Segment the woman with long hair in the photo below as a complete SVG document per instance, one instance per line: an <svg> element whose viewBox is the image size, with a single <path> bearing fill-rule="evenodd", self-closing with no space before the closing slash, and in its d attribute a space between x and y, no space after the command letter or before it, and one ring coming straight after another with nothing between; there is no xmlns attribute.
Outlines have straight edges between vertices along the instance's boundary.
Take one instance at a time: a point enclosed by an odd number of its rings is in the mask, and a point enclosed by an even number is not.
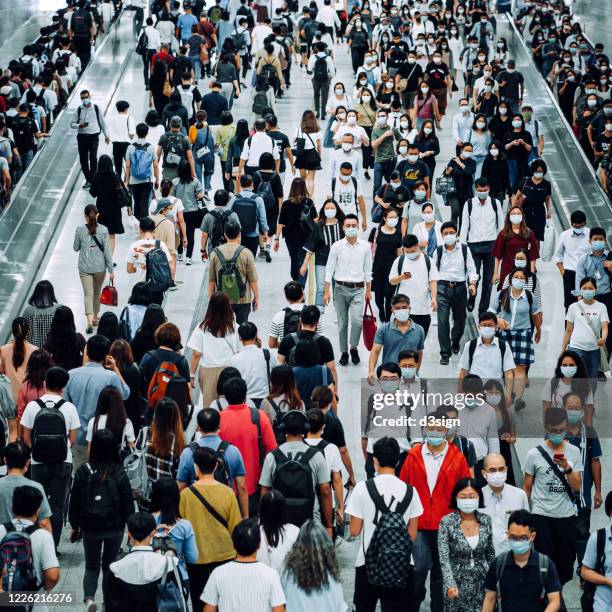
<svg viewBox="0 0 612 612"><path fill-rule="evenodd" d="M234 314L227 295L216 291L210 298L203 321L193 331L186 345L192 350L190 369L192 379L198 374L200 390L203 396L203 405L207 406L218 397L217 390L217 380L221 371L228 365L231 357L239 351L240 346Z"/></svg>
<svg viewBox="0 0 612 612"><path fill-rule="evenodd" d="M412 122L419 131L425 120L431 120L435 122L437 129L440 129L440 123L441 119L438 107L438 102L436 97L430 90L429 84L425 81L422 81L419 86L419 91L415 97L412 112Z"/></svg>
<svg viewBox="0 0 612 612"><path fill-rule="evenodd" d="M97 333L106 337L111 343L120 338L121 336L119 321L115 313L109 311L102 314L100 318Z"/></svg>
<svg viewBox="0 0 612 612"><path fill-rule="evenodd" d="M464 142L471 142L473 149L472 158L476 163L476 167L475 178L479 178L481 173L483 164L489 152L489 146L492 140L491 134L487 128L487 119L484 114L480 113L475 116L471 127L464 138Z"/></svg>
<svg viewBox="0 0 612 612"><path fill-rule="evenodd" d="M145 123L149 129L146 139L147 142L156 148L161 137L165 132L164 126L162 125L160 117L162 113L159 113L155 110L149 110L145 118Z"/></svg>
<svg viewBox="0 0 612 612"><path fill-rule="evenodd" d="M318 214L318 219L303 247L305 252L304 260L299 271L302 277L306 277L310 260L314 253L315 259L315 272L316 286L315 303L323 313L325 307L323 301L325 278L325 270L330 251L331 245L344 237L343 224L345 214L336 201L329 197L323 204Z"/></svg>
<svg viewBox="0 0 612 612"><path fill-rule="evenodd" d="M159 326L166 322L166 317L162 307L157 304L149 304L146 309L142 321L141 325L130 344L135 362L139 363L147 352L156 348L157 346L155 339L155 332Z"/></svg>
<svg viewBox="0 0 612 612"><path fill-rule="evenodd" d="M123 309L119 318L122 337L129 342L131 342L142 323L143 318L147 308L151 303L151 295L146 282L141 281L134 284L132 291L127 304Z"/></svg>
<svg viewBox="0 0 612 612"><path fill-rule="evenodd" d="M53 359L49 352L43 349L38 349L32 352L27 362L26 374L17 399L17 409L16 420L18 425L19 437L22 437L21 431L19 425L23 412L28 403L41 397L46 392L45 383L45 378L47 370L54 365ZM9 430L11 425L9 420Z"/></svg>
<svg viewBox="0 0 612 612"><path fill-rule="evenodd" d="M163 61L156 61L152 68L149 80L149 109L154 107L160 118L165 108L169 101L169 97L164 93L164 89L168 90L168 86L164 87L167 82L169 86L169 78L167 66Z"/></svg>
<svg viewBox="0 0 612 612"><path fill-rule="evenodd" d="M142 426L144 405L141 397L142 375L141 370L138 365L134 362L132 351L128 341L121 339L113 341L109 350L109 355L113 357L120 372L123 379L130 389L130 394L127 400L124 401L125 410L128 418L132 423L135 435L137 436Z"/></svg>
<svg viewBox="0 0 612 612"><path fill-rule="evenodd" d="M122 201L122 195L123 189L120 175L116 174L111 157L107 155L103 155L99 158L97 170L91 181L90 194L96 198L96 207L98 211L98 223L107 228L111 254L115 251L116 234L120 235L125 232L122 221L122 206L131 205L131 200Z"/></svg>
<svg viewBox="0 0 612 612"><path fill-rule="evenodd" d="M44 344L43 348L49 352L53 357L54 365L69 370L83 365L83 354L86 343L84 336L76 331L73 312L69 307L61 305L57 308Z"/></svg>
<svg viewBox="0 0 612 612"><path fill-rule="evenodd" d="M359 100L354 109L357 113L357 125L363 128L367 136L368 144L362 143L361 147L364 176L366 180L370 180L369 170L373 170L374 164L373 148L371 142L372 131L376 121L377 109L377 105L373 96L369 90L362 90Z"/></svg>
<svg viewBox="0 0 612 612"><path fill-rule="evenodd" d="M340 573L340 568L333 542L320 522L313 518L304 523L300 529L295 542L287 554L281 570L281 580L286 599L287 610L301 609L345 611L348 609L344 599Z"/></svg>
<svg viewBox="0 0 612 612"><path fill-rule="evenodd" d="M501 143L494 139L489 145L488 154L483 163L480 177L485 178L489 181L491 197L499 201L503 208L504 201L509 191L509 173L507 157L503 151Z"/></svg>
<svg viewBox="0 0 612 612"><path fill-rule="evenodd" d="M502 140L508 159L510 190L512 194L517 190L523 178L529 175L529 170L528 161L533 143L532 136L525 127L524 119L521 114L516 114L512 116L511 125Z"/></svg>
<svg viewBox="0 0 612 612"><path fill-rule="evenodd" d="M210 125L206 121L207 116L205 110L198 110L195 114L195 123L189 127L188 136L192 146L196 177L204 186L204 192L207 193L211 190L211 181L214 173L215 161L215 138Z"/></svg>
<svg viewBox="0 0 612 612"><path fill-rule="evenodd" d="M127 519L134 511L134 504L130 482L119 460L119 445L115 435L108 429L100 429L93 434L89 452L89 460L76 471L70 496L69 519L73 532L70 540L75 541L82 533L85 556L85 571L83 579L84 601L88 611L95 598L100 570L103 572L102 589L106 600L109 565L118 559ZM111 481L119 502L113 512L102 518L92 512L90 495L97 490L106 491L110 488L106 481Z"/></svg>
<svg viewBox="0 0 612 612"><path fill-rule="evenodd" d="M274 423L285 413L291 410L304 410L304 404L296 387L295 378L292 367L284 364L273 368L270 373L270 390L269 394L262 402L260 407L269 417L271 422Z"/></svg>
<svg viewBox="0 0 612 612"><path fill-rule="evenodd" d="M89 204L84 208L85 223L76 228L73 247L74 251L79 252L78 268L84 294L84 303L87 322L86 332L91 335L94 326L97 326L100 307L100 297L107 270L111 281L114 281L113 263L109 240L109 233L106 227L98 223L98 210L95 205ZM113 161L109 159L111 166Z"/></svg>
<svg viewBox="0 0 612 612"><path fill-rule="evenodd" d="M12 340L8 343L0 347L0 373L6 375L11 383L13 399L16 403L22 385L25 379L28 361L33 352L39 348L27 341L27 336L29 329L27 321L22 317L16 317L11 324Z"/></svg>
<svg viewBox="0 0 612 612"><path fill-rule="evenodd" d="M261 536L261 545L257 553L257 560L279 572L286 557L298 536L299 528L288 521L288 513L287 502L281 491L271 490L261 498L259 510L259 517Z"/></svg>
<svg viewBox="0 0 612 612"><path fill-rule="evenodd" d="M293 179L288 197L282 204L278 221L274 243L274 250L279 251L281 233L285 241L290 258L290 274L291 278L304 284L305 280L300 274L300 269L304 256L303 248L310 233L315 226L315 221L317 214L315 206L307 191L306 182L303 178L298 177Z"/></svg>
<svg viewBox="0 0 612 612"><path fill-rule="evenodd" d="M234 136L229 140L228 150L224 178L228 183L232 180L233 191L238 194L240 190L239 181L239 168L240 158L245 142L250 137L249 125L246 119L239 119L236 124L236 128Z"/></svg>
<svg viewBox="0 0 612 612"><path fill-rule="evenodd" d="M413 141L419 148L420 158L427 166L429 170L429 176L433 178L436 164L436 157L440 152L440 147L438 138L435 132L435 128L433 120L425 120L422 124L421 129Z"/></svg>
<svg viewBox="0 0 612 612"><path fill-rule="evenodd" d="M37 346L42 347L50 328L52 320L58 305L53 286L48 280L42 280L37 282L25 308L22 315L29 324L28 341Z"/></svg>
<svg viewBox="0 0 612 612"><path fill-rule="evenodd" d="M132 422L127 417L124 403L120 393L116 387L110 385L103 388L98 397L95 414L88 422L86 437L88 444L88 451L91 447L91 441L95 432L102 429L107 429L112 432L119 446L120 455L127 449L133 447L135 443L135 436Z"/></svg>
<svg viewBox="0 0 612 612"><path fill-rule="evenodd" d="M493 278L493 284L497 283L498 290L501 290L506 277L515 265L515 255L520 250L525 250L528 254L530 271L534 274L536 262L540 255L539 244L534 232L527 227L522 209L518 206L513 206L509 209L504 221L504 225L497 238L493 250L493 255L495 259Z"/></svg>
<svg viewBox="0 0 612 612"><path fill-rule="evenodd" d="M299 169L301 178L305 179L308 192L312 198L315 193L315 179L316 171L321 169L321 161L322 135L315 115L312 110L305 110L302 115L300 125L295 135L294 139L295 147L297 151L295 158L295 168Z"/></svg>

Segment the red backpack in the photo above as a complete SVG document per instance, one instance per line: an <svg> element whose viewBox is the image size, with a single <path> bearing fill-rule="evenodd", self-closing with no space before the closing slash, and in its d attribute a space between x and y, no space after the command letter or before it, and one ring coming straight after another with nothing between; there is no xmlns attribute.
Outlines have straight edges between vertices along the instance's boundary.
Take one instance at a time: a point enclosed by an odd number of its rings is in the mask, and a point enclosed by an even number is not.
<svg viewBox="0 0 612 612"><path fill-rule="evenodd" d="M149 385L147 396L148 404L151 409L154 409L158 402L165 397L168 385L173 378L182 378L178 370L176 363L169 361L162 361L156 368Z"/></svg>

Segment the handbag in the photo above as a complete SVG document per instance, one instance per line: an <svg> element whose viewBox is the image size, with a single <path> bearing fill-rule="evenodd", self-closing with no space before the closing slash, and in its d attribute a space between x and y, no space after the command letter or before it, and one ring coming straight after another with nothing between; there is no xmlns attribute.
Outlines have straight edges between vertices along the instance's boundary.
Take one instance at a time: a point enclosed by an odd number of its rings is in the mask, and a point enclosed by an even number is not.
<svg viewBox="0 0 612 612"><path fill-rule="evenodd" d="M364 344L368 351L371 351L373 346L375 337L377 330L376 318L373 313L370 300L366 300L364 312L362 319L363 340Z"/></svg>
<svg viewBox="0 0 612 612"><path fill-rule="evenodd" d="M132 204L132 198L130 193L123 182L118 178L117 191L117 195L119 203L121 208L128 207L126 208L131 208Z"/></svg>
<svg viewBox="0 0 612 612"><path fill-rule="evenodd" d="M609 359L607 351L605 346L599 346L600 356L600 360L599 371L604 373L609 371ZM587 316L582 303L579 300L577 303L583 314L585 319L591 330L597 341L600 339L589 317Z"/></svg>
<svg viewBox="0 0 612 612"><path fill-rule="evenodd" d="M310 215L313 205L312 201L307 198L302 205L299 221L309 232L313 230L316 224Z"/></svg>
<svg viewBox="0 0 612 612"><path fill-rule="evenodd" d="M113 306L118 306L118 293L113 280L110 280L110 284L105 286L102 290L101 295L100 302L102 305Z"/></svg>
<svg viewBox="0 0 612 612"><path fill-rule="evenodd" d="M455 181L453 176L448 176L442 175L436 179L436 185L435 190L438 195L450 195L456 193Z"/></svg>
<svg viewBox="0 0 612 612"><path fill-rule="evenodd" d="M162 93L164 97L170 97L172 93L172 87L170 83L168 76L165 81L164 81Z"/></svg>

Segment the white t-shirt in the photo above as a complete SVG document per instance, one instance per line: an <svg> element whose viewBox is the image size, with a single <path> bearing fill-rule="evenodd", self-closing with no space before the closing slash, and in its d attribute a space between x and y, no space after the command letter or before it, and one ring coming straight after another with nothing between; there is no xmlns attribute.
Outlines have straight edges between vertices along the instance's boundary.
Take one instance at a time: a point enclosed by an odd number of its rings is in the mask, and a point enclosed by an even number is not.
<svg viewBox="0 0 612 612"><path fill-rule="evenodd" d="M561 408L563 407L563 396L572 391L571 385L567 384L560 378L553 394L552 389L551 378L545 382L545 383L542 389L541 399L544 401L551 402L551 406ZM584 402L586 404L593 404L593 396L591 391L589 391Z"/></svg>
<svg viewBox="0 0 612 612"><path fill-rule="evenodd" d="M271 322L269 335L271 338L275 338L279 341L283 339L284 335L284 330L285 310L283 309L275 314ZM301 302L288 304L284 308L289 308L294 311L300 312L306 304ZM323 330L320 320L317 324L317 333L322 334Z"/></svg>
<svg viewBox="0 0 612 612"><path fill-rule="evenodd" d="M145 26L144 31L147 38L147 50L158 50L161 46L161 36L159 31L153 26Z"/></svg>
<svg viewBox="0 0 612 612"><path fill-rule="evenodd" d="M268 364L266 361L264 351L255 345L249 345L247 346L242 346L239 352L231 356L229 361L229 365L236 368L241 374L247 385L247 397L252 398L266 398L270 391L268 373L278 364L274 355L267 348L269 357Z"/></svg>
<svg viewBox="0 0 612 612"><path fill-rule="evenodd" d="M335 186L333 196L344 214L359 214L358 198L363 196L363 192L361 184L359 180L355 178L356 184L356 188L351 174L350 180L344 183L338 175L335 179Z"/></svg>
<svg viewBox="0 0 612 612"><path fill-rule="evenodd" d="M400 282L398 293L407 295L410 299L411 313L417 315L427 315L431 314L431 297L429 283L428 281L437 281L439 277L438 271L434 260L430 257L430 269L428 274L425 255L421 253L417 260L411 260L404 256L402 268L402 273L407 272L411 272L411 277ZM400 256L393 263L389 275L389 279L399 274L399 266Z"/></svg>
<svg viewBox="0 0 612 612"><path fill-rule="evenodd" d="M228 333L225 337L215 337L208 331L203 331L200 326L196 326L191 335L187 343L187 347L201 354L199 366L205 368L220 367L229 365L230 358L239 352L241 345L236 331Z"/></svg>
<svg viewBox="0 0 612 612"><path fill-rule="evenodd" d="M338 447L332 443L328 443L326 447L323 450L324 456L327 462L331 472L340 472L342 469L342 461ZM322 438L315 439L309 438L304 438L304 442L311 446L317 446L322 442Z"/></svg>
<svg viewBox="0 0 612 612"><path fill-rule="evenodd" d="M312 133L308 133L304 132L300 129L298 129L295 135L295 139L300 138L304 138L304 150L309 150L316 149L317 141L321 140L322 136L320 131Z"/></svg>
<svg viewBox="0 0 612 612"><path fill-rule="evenodd" d="M176 227L178 228L178 213L184 211L184 206L181 199L169 195L166 199L170 200L173 204L173 205L168 216L171 217ZM157 208L158 199L153 199L149 207L149 215L151 216L155 214L156 206Z"/></svg>
<svg viewBox="0 0 612 612"><path fill-rule="evenodd" d="M292 547L297 538L299 532L299 528L291 523L288 523L283 526L284 532L276 547L271 547L268 543L263 527L260 527L261 537L261 545L257 552L257 560L261 562L275 570L279 571L287 554Z"/></svg>
<svg viewBox="0 0 612 612"><path fill-rule="evenodd" d="M353 148L358 149L362 147L363 141L367 141L368 137L367 133L363 127L358 125L350 126L348 124L339 127L334 136L334 141L341 141L344 134L352 134L354 139Z"/></svg>
<svg viewBox="0 0 612 612"><path fill-rule="evenodd" d="M123 436L121 442L122 449L127 443L135 442L135 436L133 424L130 419L127 419L123 430ZM87 442L91 442L94 432L95 416L89 420L87 428L86 439ZM98 420L96 431L105 428L107 419L107 415L101 415Z"/></svg>
<svg viewBox="0 0 612 612"><path fill-rule="evenodd" d="M53 568L59 567L59 563L57 558L52 534L45 529L39 528L30 535L32 554L32 560L35 574L38 583L42 583L44 579L44 571ZM32 521L25 519L14 519L13 523L17 531L22 531L33 524ZM49 608L45 605L34 605L31 612L47 612ZM0 540L7 534L6 530L4 526L0 524ZM38 592L44 592L44 588L41 587Z"/></svg>
<svg viewBox="0 0 612 612"><path fill-rule="evenodd" d="M135 127L135 119L129 115L123 114L115 114L107 120L107 125L109 137L112 142L131 142L130 136L134 136L136 132Z"/></svg>
<svg viewBox="0 0 612 612"><path fill-rule="evenodd" d="M591 304L586 304L582 301L571 304L567 310L566 321L574 323L574 327L570 338L569 347L585 351L593 351L598 349L597 341L595 334L586 319L587 316L591 323L599 339L601 332L602 322L609 322L606 306L596 300Z"/></svg>
<svg viewBox="0 0 612 612"><path fill-rule="evenodd" d="M72 430L77 430L81 428L79 416L76 407L70 402L65 401L59 409L63 415L66 423L66 431L68 435ZM34 421L37 414L41 409L40 405L35 401L30 401L25 408L21 421L21 425L29 429L33 429ZM63 398L55 394L45 393L39 399L50 405L54 405ZM72 453L70 447L70 441L68 440L68 449L65 463L72 463ZM39 463L32 458L31 462L34 466Z"/></svg>
<svg viewBox="0 0 612 612"><path fill-rule="evenodd" d="M164 135L166 130L163 125L158 125L154 127L149 126L149 130L145 140L150 144L157 150L158 143L162 135Z"/></svg>
<svg viewBox="0 0 612 612"><path fill-rule="evenodd" d="M349 499L346 509L346 514L363 520L363 544L359 546L355 566L359 567L365 565L365 557L364 552L368 547L375 528L374 521L376 514L376 507L367 490L365 480L357 483ZM388 507L395 509L397 505L406 495L407 485L393 474L385 474L377 475L374 479L377 489ZM412 499L404 515L407 524L410 519L418 517L423 513L423 508L417 492L414 488Z"/></svg>
<svg viewBox="0 0 612 612"><path fill-rule="evenodd" d="M155 247L155 239L142 239L133 243L129 248L126 258L126 262L135 266L136 270L134 283L146 280L146 254ZM160 246L170 263L171 256L166 244L162 241L160 241Z"/></svg>

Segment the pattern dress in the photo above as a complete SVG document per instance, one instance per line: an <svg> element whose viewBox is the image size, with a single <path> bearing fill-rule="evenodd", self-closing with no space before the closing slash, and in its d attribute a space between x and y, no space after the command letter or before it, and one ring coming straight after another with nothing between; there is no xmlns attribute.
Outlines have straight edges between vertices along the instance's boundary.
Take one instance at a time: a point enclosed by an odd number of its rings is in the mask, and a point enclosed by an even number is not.
<svg viewBox="0 0 612 612"><path fill-rule="evenodd" d="M472 550L460 528L460 513L456 511L443 517L440 523L438 534L438 549L443 578L444 610L455 612L481 612L484 596L484 581L490 564L495 556L492 535L492 526L490 516L476 510L476 516L479 523L479 536L477 546ZM447 598L447 590L454 587L459 589L459 596L454 599Z"/></svg>

